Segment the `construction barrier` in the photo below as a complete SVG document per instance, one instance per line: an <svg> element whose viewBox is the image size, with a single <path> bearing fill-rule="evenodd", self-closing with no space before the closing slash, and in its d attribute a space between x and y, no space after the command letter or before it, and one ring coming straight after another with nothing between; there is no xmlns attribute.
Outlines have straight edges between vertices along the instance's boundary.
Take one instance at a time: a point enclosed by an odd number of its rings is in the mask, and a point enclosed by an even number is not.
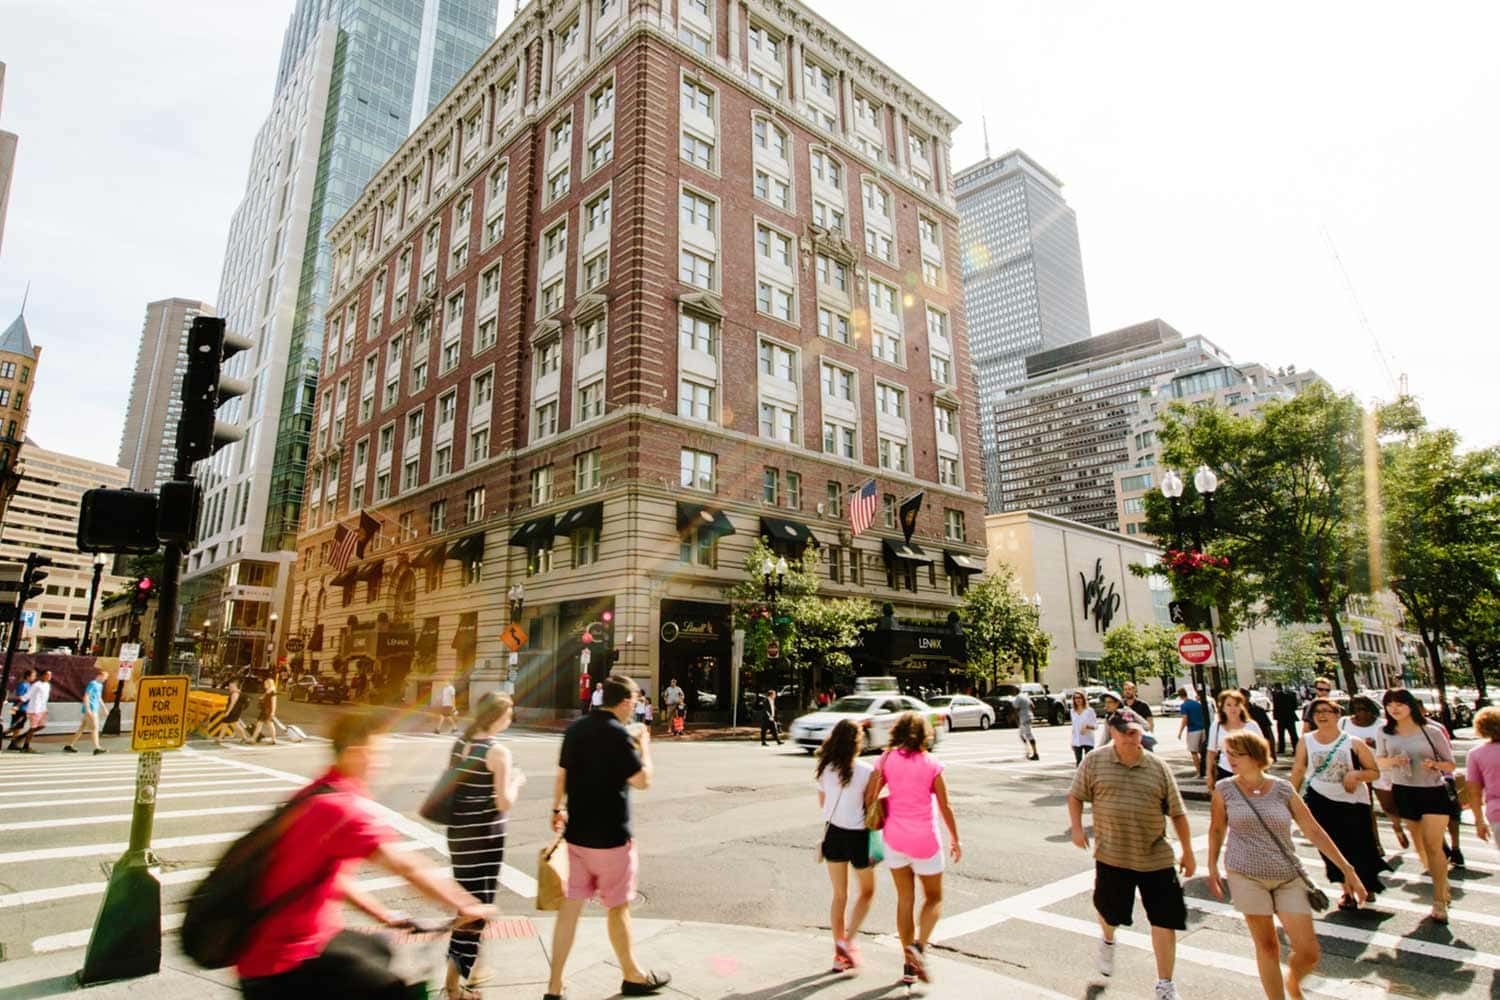
<svg viewBox="0 0 1500 1000"><path fill-rule="evenodd" d="M213 739L224 739L232 733L232 727L223 722L228 706L228 695L204 690L189 691L187 712L188 728L189 732L196 732Z"/></svg>

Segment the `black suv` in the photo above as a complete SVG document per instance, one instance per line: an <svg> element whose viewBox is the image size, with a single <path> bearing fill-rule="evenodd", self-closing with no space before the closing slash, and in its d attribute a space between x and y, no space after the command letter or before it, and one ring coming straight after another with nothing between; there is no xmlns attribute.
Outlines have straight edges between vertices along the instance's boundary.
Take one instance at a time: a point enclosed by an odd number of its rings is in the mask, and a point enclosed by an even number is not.
<svg viewBox="0 0 1500 1000"><path fill-rule="evenodd" d="M1033 721L1063 726L1069 717L1066 705L1049 693L1044 685L1035 683L1001 684L981 700L996 710L996 725L1010 727L1017 726L1013 702L1016 695L1024 692L1031 702Z"/></svg>

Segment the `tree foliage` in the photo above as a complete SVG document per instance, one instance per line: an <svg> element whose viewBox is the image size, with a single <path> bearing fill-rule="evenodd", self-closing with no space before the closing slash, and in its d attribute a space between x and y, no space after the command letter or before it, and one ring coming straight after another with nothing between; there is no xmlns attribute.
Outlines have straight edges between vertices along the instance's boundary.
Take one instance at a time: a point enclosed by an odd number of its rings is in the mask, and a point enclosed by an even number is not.
<svg viewBox="0 0 1500 1000"><path fill-rule="evenodd" d="M1111 627L1103 636L1103 654L1098 665L1101 675L1114 681L1135 680L1144 677L1173 678L1181 668L1177 645L1178 632L1171 628L1150 623L1126 622Z"/></svg>
<svg viewBox="0 0 1500 1000"><path fill-rule="evenodd" d="M1480 626L1497 588L1496 573L1500 566L1500 450L1491 448L1462 453L1454 431L1416 429L1383 446L1380 495L1389 586L1401 602L1426 648L1440 697L1445 698L1446 675L1442 667L1442 636L1459 636L1466 626Z"/></svg>
<svg viewBox="0 0 1500 1000"><path fill-rule="evenodd" d="M1306 679L1316 671L1325 659L1325 637L1297 628L1288 628L1281 631L1270 655L1271 662L1286 673L1287 679Z"/></svg>
<svg viewBox="0 0 1500 1000"><path fill-rule="evenodd" d="M1228 579L1204 578L1200 585L1216 592L1207 602L1219 606L1223 630L1232 632L1237 614L1257 608L1283 624L1320 619L1329 625L1348 689L1357 689L1353 660L1343 638L1342 610L1349 595L1368 591L1367 530L1364 503L1364 411L1353 398L1316 385L1289 399L1268 401L1256 415L1237 416L1222 407L1173 407L1164 415L1160 430L1163 465L1188 471L1203 463L1218 472L1214 522L1202 532L1206 551L1229 558ZM1163 539L1174 536L1169 503L1155 494L1147 500L1147 531ZM1182 509L1195 510L1201 502L1188 482ZM1178 596L1191 596L1195 584L1173 580Z"/></svg>
<svg viewBox="0 0 1500 1000"><path fill-rule="evenodd" d="M1012 571L1003 565L967 589L959 614L965 633L969 670L974 675L996 681L1003 675L1010 674L1014 666L1031 667L1034 678L1038 676L1051 648L1051 638L1040 626L1038 613L1020 594Z"/></svg>

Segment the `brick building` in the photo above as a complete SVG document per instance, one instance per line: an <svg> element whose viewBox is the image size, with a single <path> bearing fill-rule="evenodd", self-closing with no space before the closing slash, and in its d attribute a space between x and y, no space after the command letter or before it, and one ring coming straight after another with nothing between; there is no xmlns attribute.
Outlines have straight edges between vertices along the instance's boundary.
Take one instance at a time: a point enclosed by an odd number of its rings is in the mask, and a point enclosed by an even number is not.
<svg viewBox="0 0 1500 1000"><path fill-rule="evenodd" d="M983 559L983 505L974 390L961 308L956 217L947 160L953 117L804 6L781 2L590 0L585 3L532 2L385 166L331 233L335 264L288 636L319 669L357 667L409 696L424 697L436 677L456 674L482 686L511 682L522 707L546 711L574 707L588 628L613 612L587 669L601 676L607 650L654 695L674 675L704 713L728 709L731 636L725 589L740 580L755 536L819 548L826 593L893 602L898 616L941 624ZM873 476L882 499L872 531L850 538L847 495ZM499 638L519 584L528 641L512 667ZM365 524L368 541L342 573L329 563L339 525ZM898 500L926 490L911 547L894 522Z"/></svg>

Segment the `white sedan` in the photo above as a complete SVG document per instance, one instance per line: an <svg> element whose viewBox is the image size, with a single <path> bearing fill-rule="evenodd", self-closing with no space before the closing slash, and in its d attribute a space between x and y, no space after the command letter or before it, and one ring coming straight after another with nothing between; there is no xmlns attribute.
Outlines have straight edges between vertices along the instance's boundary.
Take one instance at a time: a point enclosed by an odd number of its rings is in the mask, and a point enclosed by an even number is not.
<svg viewBox="0 0 1500 1000"><path fill-rule="evenodd" d="M989 730L995 723L995 709L977 699L964 695L943 695L929 698L926 704L943 715L947 730L969 727L976 727L982 730Z"/></svg>
<svg viewBox="0 0 1500 1000"><path fill-rule="evenodd" d="M917 699L894 692L872 692L852 695L841 698L822 710L794 719L788 730L790 739L811 754L819 748L835 724L844 719L852 720L864 730L866 750L881 750L888 744L891 729L897 718L904 712L915 711L926 715L933 724L935 746L946 725L945 714Z"/></svg>

